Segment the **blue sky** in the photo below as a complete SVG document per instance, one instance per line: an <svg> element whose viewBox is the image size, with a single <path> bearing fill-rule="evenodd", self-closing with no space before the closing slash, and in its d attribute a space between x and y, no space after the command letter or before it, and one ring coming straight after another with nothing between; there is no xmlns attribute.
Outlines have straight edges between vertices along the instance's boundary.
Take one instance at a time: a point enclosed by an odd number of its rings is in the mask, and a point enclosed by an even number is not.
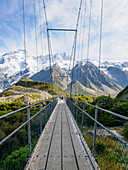
<svg viewBox="0 0 128 170"><path fill-rule="evenodd" d="M128 61L128 4L127 0L104 0L103 26L102 51L102 61L108 60L113 61ZM0 0L1 11L0 18L0 55L14 50L23 49L23 23L22 4L22 0ZM56 28L75 28L76 22L79 6L80 1L76 0L45 0L49 26L49 27ZM100 6L101 0L93 0L92 9L91 37L90 42L90 49L89 58L91 59L98 60L99 38L100 14ZM34 16L33 4L33 0L25 0L25 11L26 33L26 42L28 55L36 56L35 43ZM51 41L53 53L66 52L70 54L72 46L73 41L74 33L62 33L50 32ZM41 53L40 27L41 22L41 28L44 33L45 25L43 11L42 0L36 0L36 10L38 47L38 55L42 54ZM83 58L86 59L87 50L88 26L89 8L90 4L90 0L87 0L87 9L85 21L85 25L83 24L83 20L79 20L81 24L85 29L84 33L85 33L83 44ZM82 34L80 34L80 29L83 33L83 27L79 27L78 31L77 52L76 51L77 58L81 58L80 54L81 54L79 47L82 42ZM42 34L43 40L43 48L45 48L47 42L46 38L44 34ZM81 18L82 18L85 10L85 0L83 0L83 5ZM41 15L41 20L39 14L39 5L40 3ZM47 49L43 49L43 54L47 54Z"/></svg>

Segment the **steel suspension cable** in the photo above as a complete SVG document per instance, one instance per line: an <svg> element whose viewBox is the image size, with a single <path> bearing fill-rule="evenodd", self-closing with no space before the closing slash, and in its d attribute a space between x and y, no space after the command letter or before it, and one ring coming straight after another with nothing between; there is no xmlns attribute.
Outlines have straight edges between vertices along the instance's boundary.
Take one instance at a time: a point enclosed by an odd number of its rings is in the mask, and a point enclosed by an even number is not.
<svg viewBox="0 0 128 170"><path fill-rule="evenodd" d="M86 72L87 78L88 79L88 62L89 58L90 46L90 38L91 24L92 10L92 0L90 0L90 8L89 21L88 34L88 38L87 51L87 57L86 70L87 74ZM87 81L88 81L89 80L87 80Z"/></svg>
<svg viewBox="0 0 128 170"><path fill-rule="evenodd" d="M82 64L83 56L84 42L85 38L84 40L85 36L85 31L86 17L86 10L87 0L85 0L85 5L84 3L85 8L84 12L83 16L84 14L83 21L83 30L82 34L83 32L82 36L83 34L82 38L82 42L81 45L82 43L81 52L81 61L80 68L81 66L80 74L80 78L82 82Z"/></svg>
<svg viewBox="0 0 128 170"><path fill-rule="evenodd" d="M36 16L36 7L35 0L33 0L34 8L34 19L35 33L35 46L36 50L37 64L37 74L39 70L38 69L38 63L39 65L38 58L38 49L37 36L37 25L36 21L37 23Z"/></svg>
<svg viewBox="0 0 128 170"><path fill-rule="evenodd" d="M102 0L101 1L101 12L100 16L101 14L100 19L100 34L99 47L99 61L98 74L98 85L97 98L99 94L99 90L100 76L100 69L101 57L102 43L102 36L103 22L103 5L104 1ZM98 97L97 99L97 106L98 104Z"/></svg>
<svg viewBox="0 0 128 170"><path fill-rule="evenodd" d="M81 61L82 63L83 55L84 44L85 32L85 27L84 29L86 22L86 11L87 13L86 8L87 4L87 0L85 0L85 8L84 13L83 26L83 33L82 44L81 57Z"/></svg>
<svg viewBox="0 0 128 170"><path fill-rule="evenodd" d="M41 47L41 53L43 57L43 39L42 34L41 21L41 5L40 0L39 0L39 4L38 2L39 8L39 16L40 30L40 37L41 45L40 43Z"/></svg>
<svg viewBox="0 0 128 170"><path fill-rule="evenodd" d="M68 86L69 78L69 71L70 73L72 59L74 47L74 40L73 43L71 54L69 66L67 77L67 84Z"/></svg>
<svg viewBox="0 0 128 170"><path fill-rule="evenodd" d="M22 0L23 12L23 37L24 41L23 39L24 43L23 41L24 46L25 60L25 70L27 70L27 60L26 47L26 30L25 25L26 27L25 18L25 7L24 0ZM27 75L25 81L26 85L26 98L27 102L26 100L28 106L28 102L27 89Z"/></svg>
<svg viewBox="0 0 128 170"><path fill-rule="evenodd" d="M78 32L79 36L78 34L79 39L78 44L78 55L77 53L78 56L78 60L80 56L80 46L82 38L82 32L81 34L82 30L82 25L83 19L82 21L83 17L81 12L81 14L80 17L81 15L80 19L79 30L78 28L79 31Z"/></svg>
<svg viewBox="0 0 128 170"><path fill-rule="evenodd" d="M40 42L41 47L40 45L41 49L42 60L43 62L43 39L42 34L41 21L41 4L40 0L39 0L39 4L38 2L39 8L39 16L40 30L40 38L41 44ZM42 61L43 67L44 70L44 65ZM42 81L43 79L43 74L42 76Z"/></svg>
<svg viewBox="0 0 128 170"><path fill-rule="evenodd" d="M47 44L45 37L45 36L47 33L45 35L45 32L47 29L45 24L43 24L42 33L43 34L44 32L44 41L43 42L44 46L44 50L42 51L44 51L44 55L48 54L47 53L47 48L46 50L47 46L46 44ZM42 23L44 23L43 21L45 20L44 17L45 19L45 14L43 10L42 15L43 13L42 17ZM45 67L44 63L44 59L43 61L43 67L44 71L46 66L47 69L47 62ZM46 95L46 91L45 94L45 100L47 96ZM43 1L41 0L42 3L41 3L43 7ZM43 83L46 85L46 82ZM43 57L44 57L44 56L43 55Z"/></svg>
<svg viewBox="0 0 128 170"><path fill-rule="evenodd" d="M47 30L47 34L48 48L49 56L50 70L51 79L52 87L52 97L53 95L53 83L52 70L51 56L52 55L51 52L51 45L49 32L48 27L48 23L46 10L45 1L43 0L44 11L46 23Z"/></svg>
<svg viewBox="0 0 128 170"><path fill-rule="evenodd" d="M39 71L39 62L38 49L37 35L37 24L36 11L36 4L35 0L33 0L34 6L34 20L35 34L35 46L36 50L37 64L37 75ZM40 102L40 97L41 97L39 93L39 100ZM37 80L39 80L39 77L37 77Z"/></svg>
<svg viewBox="0 0 128 170"><path fill-rule="evenodd" d="M70 92L70 98L72 95L72 86L73 82L74 70L75 58L76 50L77 36L77 31L79 23L80 14L81 12L82 0L80 1L80 5L78 13L77 21L76 26L76 30L74 38L74 49L73 58L73 62L72 75L71 87Z"/></svg>
<svg viewBox="0 0 128 170"><path fill-rule="evenodd" d="M26 37L25 22L25 7L24 0L22 1L23 3L23 25L24 39L24 44L25 58L25 70L27 70L27 62L26 47ZM30 127L30 123L29 121L27 125L28 133L28 143L29 157L31 154L31 132ZM26 103L27 107L29 104L29 102L27 90L27 75L26 78ZM27 119L30 119L30 113L28 107L27 109Z"/></svg>
<svg viewBox="0 0 128 170"><path fill-rule="evenodd" d="M78 63L80 58L81 48L80 47L82 42L82 22L83 22L83 15L82 15L82 10L80 14L80 21L79 21L79 26L78 26L78 29L79 31L78 30L77 37L79 37L78 45L77 46L78 46L78 54L77 54L77 57L78 57ZM75 88L75 94L77 94L78 92L79 87L76 86L76 88ZM81 67L81 63L80 63L80 67ZM81 69L80 72L81 72ZM82 4L81 5L82 6ZM79 33L79 35L78 34ZM82 7L81 7L82 8ZM81 75L81 74L80 74ZM81 77L81 76L80 76Z"/></svg>

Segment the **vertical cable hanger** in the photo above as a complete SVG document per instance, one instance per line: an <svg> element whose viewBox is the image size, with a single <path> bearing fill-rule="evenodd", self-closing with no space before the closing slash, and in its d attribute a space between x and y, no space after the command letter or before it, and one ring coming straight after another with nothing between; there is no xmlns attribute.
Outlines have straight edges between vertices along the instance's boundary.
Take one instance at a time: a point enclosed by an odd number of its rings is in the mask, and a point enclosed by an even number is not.
<svg viewBox="0 0 128 170"><path fill-rule="evenodd" d="M40 42L41 42L40 44L41 54L43 58L43 40L42 33L41 20L41 5L40 0L39 0L38 4L39 10L39 18L40 32Z"/></svg>
<svg viewBox="0 0 128 170"><path fill-rule="evenodd" d="M88 33L88 37L87 50L87 56L86 69L86 77L88 83L88 63L90 51L90 36L91 28L91 24L92 10L92 0L90 0L90 7L89 18L89 22Z"/></svg>
<svg viewBox="0 0 128 170"><path fill-rule="evenodd" d="M44 34L44 38L42 37L42 39L43 43L42 41L43 46L42 46L44 54L43 57L48 53L46 51L48 50L46 49L47 47L46 43L47 44L45 37L46 29L47 31L46 24L43 24L42 32L42 36ZM45 14L43 10L42 13L43 14L42 17L42 23L44 23L44 22L45 18L44 20L45 16ZM47 64L46 62L46 66L44 64L44 59L43 61L43 70L45 70L45 67L47 68ZM47 98L46 93L45 91L45 100ZM41 4L43 7L43 1L41 0L42 3ZM45 87L46 86L46 82L44 82ZM44 41L43 42L43 40L44 40ZM43 47L44 47L44 48L43 49ZM43 76L43 75L42 74L42 76Z"/></svg>
<svg viewBox="0 0 128 170"><path fill-rule="evenodd" d="M80 79L82 82L82 68L83 54L84 41L85 35L85 25L86 21L85 23L86 19L86 7L87 1L86 3L87 0L84 1L86 2L82 4L84 5L83 11L84 9L83 14L83 18L82 22L81 27L83 26L82 34L80 35L82 35L81 38L81 56L80 54L81 58L80 67L81 67L80 72ZM83 25L82 26L82 24L83 24Z"/></svg>
<svg viewBox="0 0 128 170"><path fill-rule="evenodd" d="M77 47L78 45L78 55L77 53L78 60L79 62L81 49L80 47L81 47L82 33L82 25L83 19L82 10L81 8L80 19L78 29L77 38L79 36L79 39ZM78 89L80 88L76 86L75 91L76 96L78 93ZM82 5L81 3L81 7L82 9ZM78 34L79 32L79 35ZM80 70L80 72L81 72L81 71ZM78 73L79 75L79 72Z"/></svg>
<svg viewBox="0 0 128 170"><path fill-rule="evenodd" d="M104 1L102 0L101 1L101 5L100 18L100 33L99 46L99 60L98 73L98 85L97 96L97 98L99 94L99 90L100 76L100 70L101 56L102 42L102 35L103 21L103 5ZM98 104L98 97L97 99L97 106Z"/></svg>
<svg viewBox="0 0 128 170"><path fill-rule="evenodd" d="M24 0L22 0L23 8L23 37L24 41L23 39L24 43L23 41L24 46L25 60L25 70L27 70L27 60L26 47L26 33L25 24L26 26L25 19L25 6L24 8L25 4L24 6ZM28 106L28 101L27 88L27 75L25 80L26 86L26 102Z"/></svg>
<svg viewBox="0 0 128 170"><path fill-rule="evenodd" d="M86 20L86 16L87 8L86 10L87 6L87 0L85 0L85 6L84 4L85 8L84 12L83 25L83 30L82 43L81 56L81 62L82 64L83 56L83 51L84 47L85 33L85 28Z"/></svg>
<svg viewBox="0 0 128 170"><path fill-rule="evenodd" d="M67 77L67 86L69 82L69 72L70 74L72 60L74 48L74 40L73 43L71 54L69 66Z"/></svg>
<svg viewBox="0 0 128 170"><path fill-rule="evenodd" d="M77 33L79 22L80 14L81 12L82 0L80 1L80 5L78 13L77 21L76 26L76 30L74 38L74 45L73 58L73 62L72 75L71 87L70 92L70 98L72 95L72 88L73 80L74 72L74 68L76 53L76 49L77 37Z"/></svg>
<svg viewBox="0 0 128 170"><path fill-rule="evenodd" d="M23 28L24 40L24 44L25 58L25 70L27 70L27 62L26 47L26 37L25 22L25 12L24 5L25 7L24 2L24 0L22 1L23 7ZM31 134L30 121L27 123L28 128L27 126L28 130L28 144L29 156L30 158L31 152ZM29 104L29 103L27 91L27 75L26 78L26 102L28 106ZM29 108L27 108L27 120L31 119L30 118L30 115Z"/></svg>
<svg viewBox="0 0 128 170"><path fill-rule="evenodd" d="M37 75L39 71L39 60L38 62L39 58L38 53L38 48L37 35L37 25L36 12L36 4L35 0L33 0L34 10L34 20L35 34L35 46L37 61ZM40 94L39 96L39 102L40 100ZM40 80L38 78L37 76L37 80Z"/></svg>
<svg viewBox="0 0 128 170"><path fill-rule="evenodd" d="M35 47L37 60L37 74L39 70L38 65L39 64L38 59L38 49L37 36L37 25L36 21L37 23L36 14L36 7L35 0L33 0L34 10L34 19L35 33Z"/></svg>
<svg viewBox="0 0 128 170"><path fill-rule="evenodd" d="M45 1L43 0L44 11L46 23L47 31L47 36L48 46L49 58L50 68L50 72L52 87L52 97L53 95L53 83L52 70L52 65L51 58L52 54L51 45L49 32L48 23L46 10L45 3Z"/></svg>
<svg viewBox="0 0 128 170"><path fill-rule="evenodd" d="M39 14L39 22L40 36L40 44L41 54L43 58L43 39L42 35L41 22L41 5L40 0L39 0L38 4ZM42 78L43 80L43 76L42 74ZM44 67L43 66L43 68L44 68ZM43 86L43 83L42 84Z"/></svg>

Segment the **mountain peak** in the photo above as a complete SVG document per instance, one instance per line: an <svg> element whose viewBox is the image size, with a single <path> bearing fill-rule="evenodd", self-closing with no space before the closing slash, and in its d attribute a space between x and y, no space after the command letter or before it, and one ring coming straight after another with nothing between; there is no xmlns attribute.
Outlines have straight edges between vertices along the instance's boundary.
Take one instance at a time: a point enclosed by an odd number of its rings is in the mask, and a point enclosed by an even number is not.
<svg viewBox="0 0 128 170"><path fill-rule="evenodd" d="M7 53L6 52L3 56L2 54L3 57L6 56L14 55L19 54L23 54L24 55L26 51L24 50L18 49L20 50L15 51L11 51Z"/></svg>

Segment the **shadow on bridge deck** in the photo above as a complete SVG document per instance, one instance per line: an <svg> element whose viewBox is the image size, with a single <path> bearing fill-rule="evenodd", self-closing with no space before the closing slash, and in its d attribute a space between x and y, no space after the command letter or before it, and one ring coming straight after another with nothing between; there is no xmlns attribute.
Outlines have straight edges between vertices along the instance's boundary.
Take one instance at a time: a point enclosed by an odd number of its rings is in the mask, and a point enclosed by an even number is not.
<svg viewBox="0 0 128 170"><path fill-rule="evenodd" d="M71 113L67 105L64 101L59 101L52 114L44 130L41 135L39 140L33 152L31 157L28 162L25 168L27 170L44 170L42 169L51 170L88 170L95 169L92 165L88 156L82 145L74 123L73 120Z"/></svg>

